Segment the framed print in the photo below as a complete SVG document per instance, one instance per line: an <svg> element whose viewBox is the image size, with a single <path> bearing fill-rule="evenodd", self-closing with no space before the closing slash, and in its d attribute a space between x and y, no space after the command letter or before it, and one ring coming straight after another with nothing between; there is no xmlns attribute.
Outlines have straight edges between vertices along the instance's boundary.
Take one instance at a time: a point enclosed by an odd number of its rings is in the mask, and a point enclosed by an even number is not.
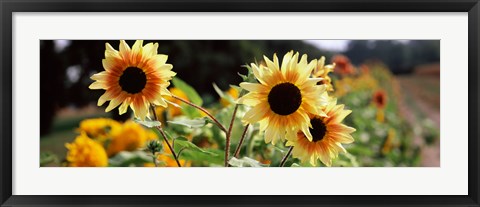
<svg viewBox="0 0 480 207"><path fill-rule="evenodd" d="M478 131L478 1L351 1L237 1L229 2L207 1L94 1L85 2L29 1L1 1L1 118L0 200L2 206L45 206L58 205L113 206L117 205L180 206L232 205L237 206L269 206L273 205L316 206L420 205L479 206Z"/></svg>

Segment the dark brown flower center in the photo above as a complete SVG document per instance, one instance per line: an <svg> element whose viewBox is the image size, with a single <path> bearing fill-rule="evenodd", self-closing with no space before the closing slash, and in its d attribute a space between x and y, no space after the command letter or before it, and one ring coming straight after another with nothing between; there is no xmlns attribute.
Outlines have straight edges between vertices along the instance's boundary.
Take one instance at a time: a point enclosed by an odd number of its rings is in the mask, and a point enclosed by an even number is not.
<svg viewBox="0 0 480 207"><path fill-rule="evenodd" d="M268 102L272 111L280 115L288 115L294 113L300 106L302 102L302 98L300 89L292 83L285 82L287 83L282 83L277 85L273 87L268 95Z"/></svg>
<svg viewBox="0 0 480 207"><path fill-rule="evenodd" d="M383 106L385 101L383 95L380 95L380 94L376 96L376 102L379 104L377 105Z"/></svg>
<svg viewBox="0 0 480 207"><path fill-rule="evenodd" d="M321 141L324 137L326 133L326 126L321 118L312 118L310 122L312 126L312 128L309 128L309 132L311 133L313 139L311 140L314 142Z"/></svg>
<svg viewBox="0 0 480 207"><path fill-rule="evenodd" d="M119 85L121 86L122 90L132 94L138 93L142 91L145 87L146 83L146 74L141 69L134 67L129 67L124 70L122 75L120 76Z"/></svg>

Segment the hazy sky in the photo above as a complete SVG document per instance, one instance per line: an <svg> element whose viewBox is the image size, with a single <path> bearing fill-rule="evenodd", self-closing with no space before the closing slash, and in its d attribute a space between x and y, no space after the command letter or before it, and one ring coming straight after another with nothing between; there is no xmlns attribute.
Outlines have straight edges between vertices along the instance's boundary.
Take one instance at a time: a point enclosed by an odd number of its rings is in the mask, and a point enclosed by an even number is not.
<svg viewBox="0 0 480 207"><path fill-rule="evenodd" d="M324 49L338 52L342 52L346 50L348 43L351 40L304 40L307 42L320 48Z"/></svg>

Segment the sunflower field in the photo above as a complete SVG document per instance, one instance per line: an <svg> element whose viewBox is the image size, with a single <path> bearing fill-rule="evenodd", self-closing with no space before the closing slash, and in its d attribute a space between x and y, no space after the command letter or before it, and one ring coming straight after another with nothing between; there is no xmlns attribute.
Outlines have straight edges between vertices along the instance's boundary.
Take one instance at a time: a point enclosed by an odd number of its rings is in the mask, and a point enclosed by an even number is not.
<svg viewBox="0 0 480 207"><path fill-rule="evenodd" d="M42 136L40 144L40 166L45 167L399 167L436 166L439 161L439 128L427 109L435 111L435 107L425 107L425 103L416 104L415 98L426 97L433 103L439 102L439 84L425 79L425 83L409 76L400 77L393 74L392 69L380 60L369 60L355 65L347 55L335 54L315 57L292 50L282 53L278 53L238 66L238 83L222 83L213 81L207 86L215 91L215 96L205 96L195 87L196 83L187 81L170 62L176 56L157 52L162 45L155 42L144 43L140 39L130 45L122 40L117 48L108 43L101 49L104 54L100 60L104 69L90 74L83 92L93 95L97 103L84 108L81 112L64 108L62 112L63 116L54 119L52 128L57 132ZM419 95L417 91L405 92L405 88L412 87L412 79L430 91Z"/></svg>

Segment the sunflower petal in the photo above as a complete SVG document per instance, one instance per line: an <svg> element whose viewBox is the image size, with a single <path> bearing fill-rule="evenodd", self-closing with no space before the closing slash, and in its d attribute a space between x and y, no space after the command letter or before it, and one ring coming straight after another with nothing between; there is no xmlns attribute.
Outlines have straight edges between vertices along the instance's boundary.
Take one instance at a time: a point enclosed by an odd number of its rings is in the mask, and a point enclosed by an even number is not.
<svg viewBox="0 0 480 207"><path fill-rule="evenodd" d="M129 46L125 41L126 40L120 40L119 51L120 56L124 59L122 60L128 61L130 60L130 56L131 50Z"/></svg>
<svg viewBox="0 0 480 207"><path fill-rule="evenodd" d="M241 84L240 82L240 87L241 87L247 90L247 91L258 92L263 92L267 90L267 87L261 84L256 83L242 82Z"/></svg>
<svg viewBox="0 0 480 207"><path fill-rule="evenodd" d="M285 74L286 74L288 65L292 58L293 52L294 51L289 51L291 52L286 53L283 58L282 61L281 67L281 71Z"/></svg>
<svg viewBox="0 0 480 207"><path fill-rule="evenodd" d="M251 92L239 98L236 102L239 104L244 104L250 106L254 106L260 103L260 101L258 95L259 94L251 93Z"/></svg>
<svg viewBox="0 0 480 207"><path fill-rule="evenodd" d="M143 46L143 40L136 40L133 46L132 45L131 56L131 61L130 59L131 64L132 64L137 66L140 62L141 64L143 53L143 49L142 44Z"/></svg>
<svg viewBox="0 0 480 207"><path fill-rule="evenodd" d="M115 58L120 58L119 52L112 47L109 43L106 43L105 46L106 48L105 52L105 56L106 58L110 57Z"/></svg>
<svg viewBox="0 0 480 207"><path fill-rule="evenodd" d="M110 74L106 71L102 71L102 72L97 73L91 76L90 78L93 80L101 81L105 81L106 79L109 75Z"/></svg>
<svg viewBox="0 0 480 207"><path fill-rule="evenodd" d="M268 110L269 109L262 104L259 104L246 112L243 119L250 123L255 123L263 119Z"/></svg>
<svg viewBox="0 0 480 207"><path fill-rule="evenodd" d="M106 84L107 83L103 82L96 81L92 83L89 87L89 89L104 89L106 88Z"/></svg>
<svg viewBox="0 0 480 207"><path fill-rule="evenodd" d="M119 105L124 101L124 97L117 97L113 99L111 99L109 104L105 110L105 112L109 112L110 111Z"/></svg>
<svg viewBox="0 0 480 207"><path fill-rule="evenodd" d="M121 115L127 112L128 107L131 103L130 99L131 101L131 98L129 97L127 97L119 108L119 114Z"/></svg>

